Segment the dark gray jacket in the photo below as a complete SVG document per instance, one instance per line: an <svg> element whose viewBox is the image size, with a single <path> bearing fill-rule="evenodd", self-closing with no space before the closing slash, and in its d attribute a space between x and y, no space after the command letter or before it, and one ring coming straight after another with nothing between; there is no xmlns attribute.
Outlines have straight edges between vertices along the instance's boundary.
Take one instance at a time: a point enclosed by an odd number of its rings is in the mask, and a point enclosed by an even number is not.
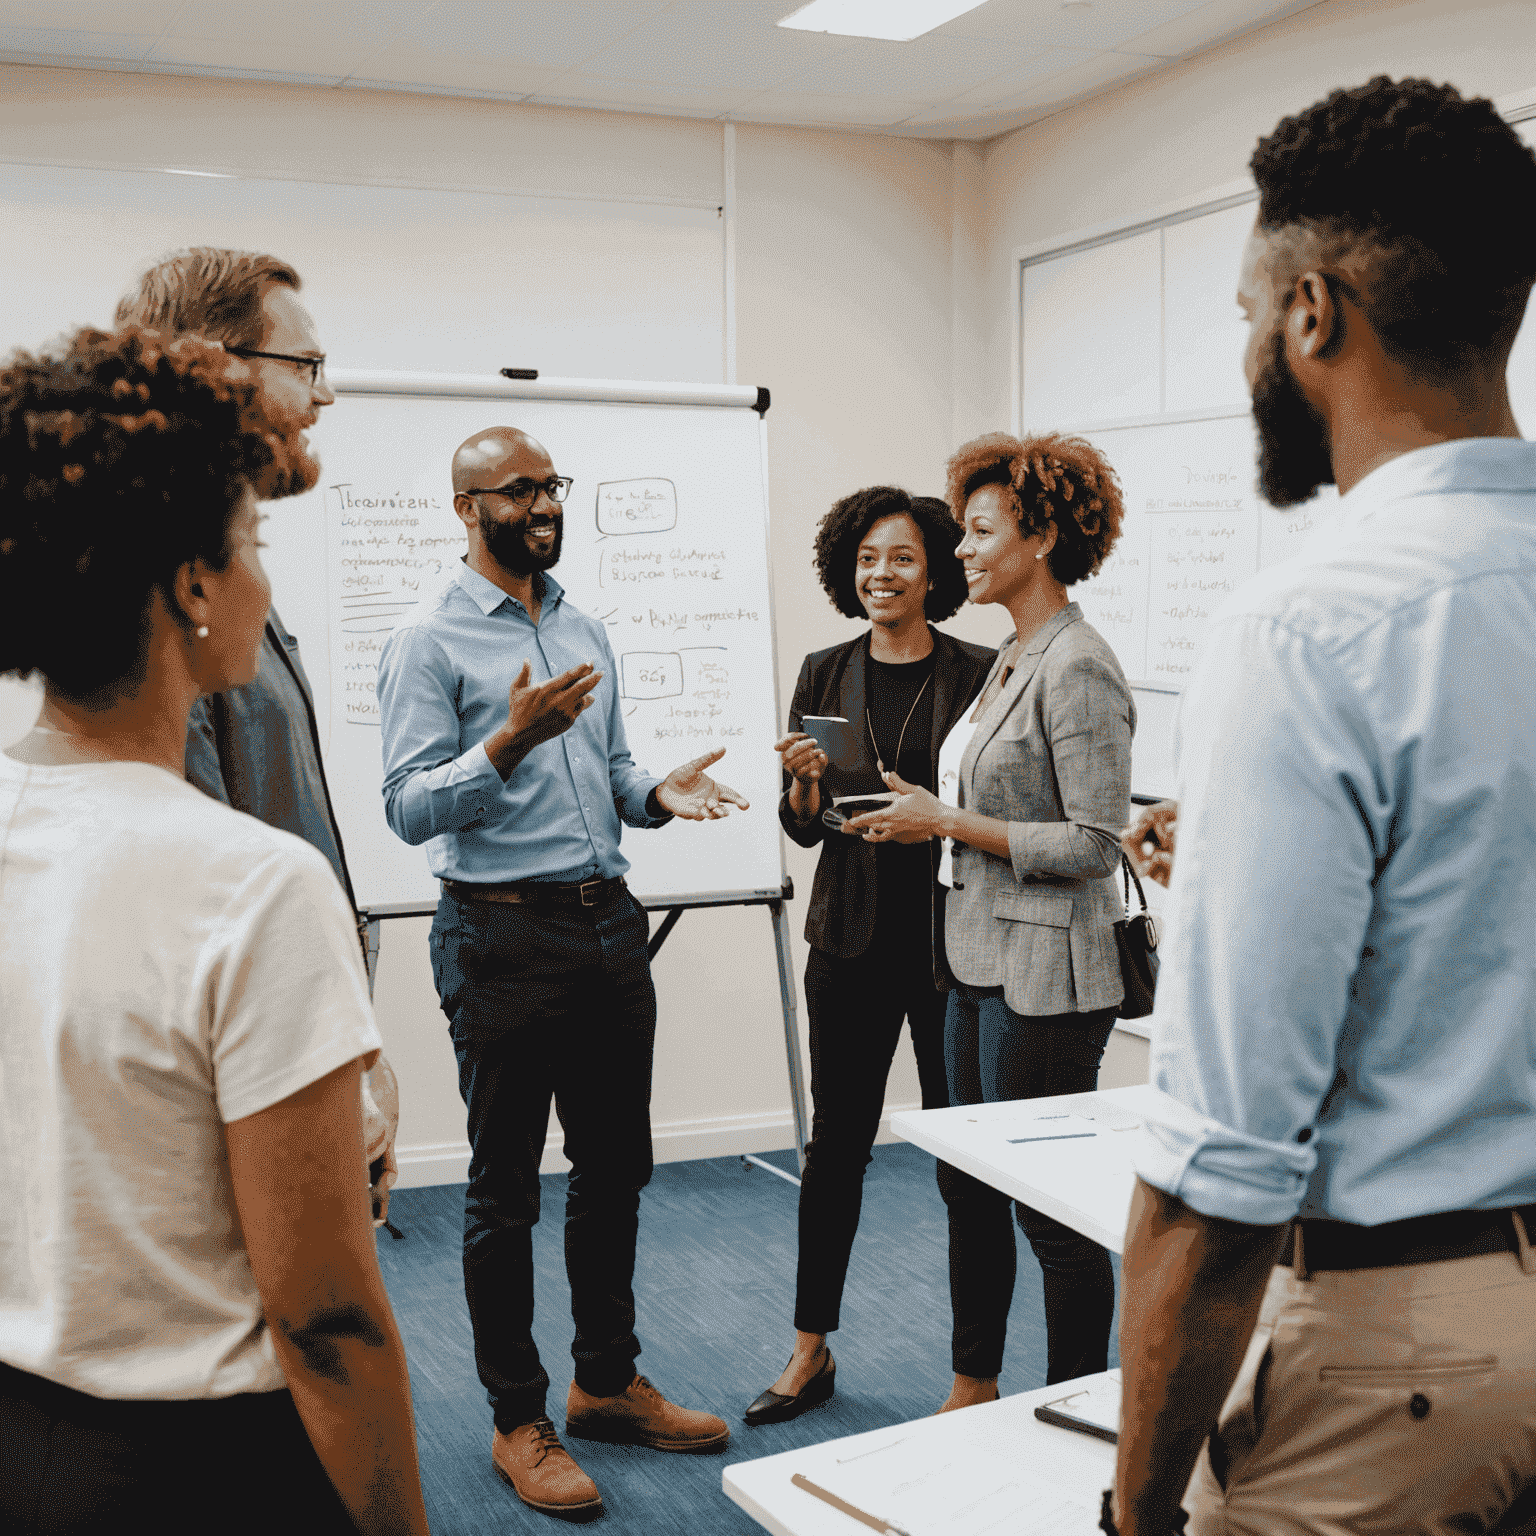
<svg viewBox="0 0 1536 1536"><path fill-rule="evenodd" d="M207 794L274 827L294 833L319 850L331 863L355 912L356 904L321 762L319 734L311 694L295 638L287 632L274 608L269 613L255 680L249 684L199 699L190 716L185 765L186 779Z"/></svg>

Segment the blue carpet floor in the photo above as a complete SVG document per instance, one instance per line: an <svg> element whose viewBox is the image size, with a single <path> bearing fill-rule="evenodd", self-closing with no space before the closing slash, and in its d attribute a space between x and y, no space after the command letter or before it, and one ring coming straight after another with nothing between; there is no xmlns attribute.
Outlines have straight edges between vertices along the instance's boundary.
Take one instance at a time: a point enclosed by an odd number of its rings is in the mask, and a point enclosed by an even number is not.
<svg viewBox="0 0 1536 1536"><path fill-rule="evenodd" d="M945 1210L936 1189L933 1158L909 1144L878 1146L866 1178L863 1218L852 1257L840 1331L830 1338L838 1369L835 1398L789 1424L750 1429L739 1418L747 1403L776 1379L792 1349L797 1189L785 1180L734 1158L660 1165L643 1197L635 1288L642 1355L636 1366L675 1402L719 1413L733 1429L726 1454L699 1458L575 1440L566 1444L601 1490L607 1513L592 1529L616 1536L724 1535L761 1531L720 1489L723 1466L917 1418L938 1408L951 1383ZM475 1372L460 1261L463 1185L396 1191L390 1218L408 1234L402 1242L381 1234L378 1254L409 1356L428 1513L436 1536L463 1536L490 1531L558 1532L564 1524L526 1509L491 1470L491 1414ZM544 1219L534 1233L537 1296L536 1341L552 1382L547 1409L560 1430L571 1375L569 1297L563 1254L564 1175L545 1178ZM1039 1269L1018 1233L1019 1267L1001 1387L1005 1394L1044 1385L1045 1345ZM764 1156L792 1173L795 1155L785 1151ZM1110 1364L1118 1364L1117 1340L1112 1337Z"/></svg>

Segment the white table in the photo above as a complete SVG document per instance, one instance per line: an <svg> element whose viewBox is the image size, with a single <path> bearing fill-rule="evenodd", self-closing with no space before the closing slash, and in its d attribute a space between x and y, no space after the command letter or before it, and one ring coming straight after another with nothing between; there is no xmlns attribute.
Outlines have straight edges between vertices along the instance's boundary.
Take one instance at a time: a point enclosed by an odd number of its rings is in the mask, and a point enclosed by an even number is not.
<svg viewBox="0 0 1536 1536"><path fill-rule="evenodd" d="M1116 1253L1122 1252L1135 1176L1131 1153L1139 1132L1101 1130L1091 1137L1011 1143L1008 1138L1047 1132L1052 1126L1030 1124L1042 1117L1071 1113L1073 1105L1095 1097L1138 1114L1170 1101L1149 1083L1089 1093L897 1113L890 1120L892 1132L980 1180L1050 1216ZM1074 1119L1060 1122L1064 1130L1082 1131L1088 1127Z"/></svg>
<svg viewBox="0 0 1536 1536"><path fill-rule="evenodd" d="M796 1472L822 1485L840 1460L902 1440L909 1445L914 1465L944 1458L948 1446L962 1443L1005 1451L1037 1475L1040 1486L1060 1489L1097 1510L1101 1493L1113 1478L1115 1447L1106 1441L1036 1420L1033 1409L1103 1379L1100 1375L1013 1395L988 1403L734 1465L723 1471L724 1493L775 1536L867 1536L867 1527L790 1482ZM1084 1523L1084 1536L1091 1536L1097 1516Z"/></svg>

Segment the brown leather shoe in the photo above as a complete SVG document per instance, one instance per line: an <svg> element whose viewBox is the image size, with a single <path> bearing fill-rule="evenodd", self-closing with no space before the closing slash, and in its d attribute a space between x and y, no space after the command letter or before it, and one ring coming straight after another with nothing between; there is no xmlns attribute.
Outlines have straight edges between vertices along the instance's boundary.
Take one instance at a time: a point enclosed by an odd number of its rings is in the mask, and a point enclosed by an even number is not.
<svg viewBox="0 0 1536 1536"><path fill-rule="evenodd" d="M567 1398L566 1433L577 1437L618 1443L637 1444L660 1450L687 1453L711 1453L725 1450L731 1434L723 1419L703 1411L685 1409L671 1403L643 1376L637 1374L624 1393L610 1397L591 1397L573 1382Z"/></svg>
<svg viewBox="0 0 1536 1536"><path fill-rule="evenodd" d="M603 1502L595 1484L579 1467L560 1443L551 1419L545 1416L507 1432L494 1433L492 1455L494 1469L529 1508L577 1523L593 1519L603 1514Z"/></svg>

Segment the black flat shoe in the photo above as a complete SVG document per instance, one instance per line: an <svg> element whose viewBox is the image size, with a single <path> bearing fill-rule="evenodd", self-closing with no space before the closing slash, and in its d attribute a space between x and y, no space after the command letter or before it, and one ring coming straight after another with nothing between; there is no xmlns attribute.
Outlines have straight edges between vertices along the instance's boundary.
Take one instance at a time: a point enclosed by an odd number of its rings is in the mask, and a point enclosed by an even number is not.
<svg viewBox="0 0 1536 1536"><path fill-rule="evenodd" d="M797 1394L785 1395L769 1390L765 1391L749 1405L744 1414L744 1421L750 1426L787 1422L831 1398L834 1391L836 1363L828 1349L826 1363Z"/></svg>

